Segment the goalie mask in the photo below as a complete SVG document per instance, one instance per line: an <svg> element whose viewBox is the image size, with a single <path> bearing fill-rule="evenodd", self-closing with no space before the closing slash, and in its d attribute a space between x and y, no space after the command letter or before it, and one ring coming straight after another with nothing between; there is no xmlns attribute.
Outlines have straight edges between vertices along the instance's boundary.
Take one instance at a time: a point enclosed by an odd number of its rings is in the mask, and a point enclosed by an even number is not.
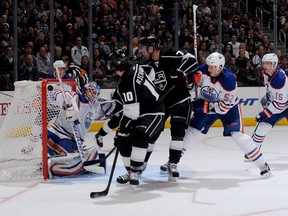
<svg viewBox="0 0 288 216"><path fill-rule="evenodd" d="M91 82L87 84L83 87L82 92L85 99L91 104L95 105L97 103L99 95L100 95L100 89L99 85L95 82Z"/></svg>
<svg viewBox="0 0 288 216"><path fill-rule="evenodd" d="M276 54L272 53L268 53L264 55L262 59L262 66L266 74L271 75L269 76L273 75L274 71L275 71L278 64L278 58Z"/></svg>
<svg viewBox="0 0 288 216"><path fill-rule="evenodd" d="M120 49L110 54L107 61L107 68L110 70L114 68L117 70L126 71L130 66L130 64L127 56L123 50Z"/></svg>

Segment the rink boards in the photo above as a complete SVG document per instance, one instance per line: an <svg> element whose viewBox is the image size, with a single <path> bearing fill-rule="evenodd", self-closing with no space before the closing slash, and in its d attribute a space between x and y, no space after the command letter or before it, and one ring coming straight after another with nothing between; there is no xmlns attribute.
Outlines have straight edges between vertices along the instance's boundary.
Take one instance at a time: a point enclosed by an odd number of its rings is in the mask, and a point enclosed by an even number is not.
<svg viewBox="0 0 288 216"><path fill-rule="evenodd" d="M260 102L261 98L265 95L265 87L238 87L238 96L240 100L240 104L242 105L242 112L245 126L252 126L256 125L255 117L262 109ZM0 93L0 127L8 111L11 103L14 92L12 91L4 91ZM112 93L115 89L101 89L101 96L110 99ZM97 131L104 123L104 121L100 121L91 125L90 131ZM287 125L287 120L286 119L279 121L278 125ZM221 121L216 121L213 125L214 127L221 126ZM168 119L164 127L168 128L170 127L170 123ZM193 98L194 92L191 92Z"/></svg>

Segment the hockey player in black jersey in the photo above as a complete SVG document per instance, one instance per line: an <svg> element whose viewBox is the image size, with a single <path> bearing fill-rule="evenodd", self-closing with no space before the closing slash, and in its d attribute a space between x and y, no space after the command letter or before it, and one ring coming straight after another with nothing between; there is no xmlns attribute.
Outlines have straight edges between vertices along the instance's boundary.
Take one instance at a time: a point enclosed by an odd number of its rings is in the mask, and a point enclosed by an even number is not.
<svg viewBox="0 0 288 216"><path fill-rule="evenodd" d="M114 99L119 100L122 105L123 103L123 111L121 116L119 129L117 130L115 138L115 145L119 148L121 156L122 156L124 165L129 174L129 181L131 185L139 185L139 175L143 168L143 164L146 154L150 138L163 128L164 122L164 104L156 90L155 86L147 74L153 70L153 68L149 66L136 64L131 66L126 55L123 50L117 50L109 56L107 64L110 68L114 67L116 73L120 78L114 95Z"/></svg>
<svg viewBox="0 0 288 216"><path fill-rule="evenodd" d="M181 157L183 145L183 139L185 135L185 131L188 126L191 112L191 96L187 87L185 78L187 73L189 73L197 67L197 59L190 53L185 54L174 48L160 49L160 40L153 36L148 36L144 42L147 47L147 51L150 55L150 59L148 65L154 68L155 72L155 77L154 81L157 91L164 100L165 108L165 120L170 117L171 131L171 141L169 147L169 159L167 163L167 170L170 177L170 180L175 181L179 174L177 170L177 165ZM147 157L149 157L154 147L154 144L160 135L161 131L160 131L150 140L149 147L149 151Z"/></svg>

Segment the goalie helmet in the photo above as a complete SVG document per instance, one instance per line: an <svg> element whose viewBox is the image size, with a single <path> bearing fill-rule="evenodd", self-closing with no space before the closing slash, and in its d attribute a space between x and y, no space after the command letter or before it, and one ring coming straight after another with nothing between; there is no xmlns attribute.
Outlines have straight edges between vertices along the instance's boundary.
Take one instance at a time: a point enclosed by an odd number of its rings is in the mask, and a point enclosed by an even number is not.
<svg viewBox="0 0 288 216"><path fill-rule="evenodd" d="M120 50L115 51L108 56L107 65L107 66L110 71L113 67L117 70L127 70L130 66L130 64L127 56L123 50L119 49Z"/></svg>
<svg viewBox="0 0 288 216"><path fill-rule="evenodd" d="M84 86L82 90L83 95L86 100L91 104L95 105L97 103L99 95L100 95L100 89L99 85L95 82L90 82Z"/></svg>
<svg viewBox="0 0 288 216"><path fill-rule="evenodd" d="M278 58L276 54L272 53L268 53L263 56L262 61L263 68L265 72L266 73L270 75L272 75L276 68L278 64ZM272 64L270 68L264 65L268 62L271 62Z"/></svg>

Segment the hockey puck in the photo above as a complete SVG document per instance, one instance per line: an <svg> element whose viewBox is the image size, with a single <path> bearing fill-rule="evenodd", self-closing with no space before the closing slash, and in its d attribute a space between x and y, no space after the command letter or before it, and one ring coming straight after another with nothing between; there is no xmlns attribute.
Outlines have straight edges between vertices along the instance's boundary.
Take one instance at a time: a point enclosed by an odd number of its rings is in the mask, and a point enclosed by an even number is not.
<svg viewBox="0 0 288 216"><path fill-rule="evenodd" d="M52 91L53 90L53 86L52 85L48 85L47 89L49 90L47 91Z"/></svg>

